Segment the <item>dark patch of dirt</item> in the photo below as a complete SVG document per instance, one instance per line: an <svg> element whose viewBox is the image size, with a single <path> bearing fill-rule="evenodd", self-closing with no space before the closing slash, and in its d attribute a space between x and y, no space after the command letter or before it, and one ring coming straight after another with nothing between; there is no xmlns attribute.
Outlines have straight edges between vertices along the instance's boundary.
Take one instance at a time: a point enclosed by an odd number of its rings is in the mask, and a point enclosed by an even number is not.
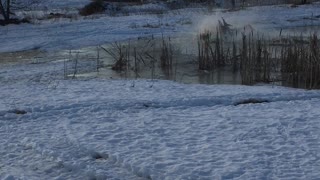
<svg viewBox="0 0 320 180"><path fill-rule="evenodd" d="M92 158L94 158L96 160L101 160L108 159L108 155L106 155L99 153L95 152L92 154Z"/></svg>
<svg viewBox="0 0 320 180"><path fill-rule="evenodd" d="M7 111L10 113L19 114L17 115L22 115L27 114L27 111L18 109L14 109L14 110Z"/></svg>
<svg viewBox="0 0 320 180"><path fill-rule="evenodd" d="M74 15L70 14L55 13L51 13L49 14L43 18L37 19L40 20L47 20L56 19L60 19L64 18L67 19L71 19L75 18Z"/></svg>
<svg viewBox="0 0 320 180"><path fill-rule="evenodd" d="M19 19L13 18L15 19L6 20L2 20L1 18L0 22L0 26L5 26L11 24L17 24L26 23L30 23L30 21L26 19Z"/></svg>
<svg viewBox="0 0 320 180"><path fill-rule="evenodd" d="M234 105L236 106L246 104L254 104L263 103L267 103L271 101L259 99L245 99L247 100L243 100L235 103Z"/></svg>

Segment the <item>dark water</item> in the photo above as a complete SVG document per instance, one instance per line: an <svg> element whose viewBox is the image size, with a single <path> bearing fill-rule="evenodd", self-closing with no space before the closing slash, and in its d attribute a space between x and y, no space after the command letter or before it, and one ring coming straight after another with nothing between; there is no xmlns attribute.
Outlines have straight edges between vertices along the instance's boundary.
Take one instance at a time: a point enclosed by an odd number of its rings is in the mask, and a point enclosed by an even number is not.
<svg viewBox="0 0 320 180"><path fill-rule="evenodd" d="M76 50L67 50L56 52L51 52L47 53L36 51L31 51L15 53L2 53L1 63L7 62L14 63L20 62L37 63L52 61L63 62L63 67L60 71L64 73L65 78L92 78L96 77L108 79L135 79L139 78L148 79L156 79L171 80L182 83L211 84L242 84L242 78L239 71L233 71L232 66L229 65L208 71L199 69L197 51L198 53L196 35L191 34L173 38L167 37L158 37L156 38L152 36L143 38L128 40L130 41L109 44L98 47L89 47ZM290 82L290 77L286 75L273 73L274 79L273 84L295 87L304 87L303 82L294 84ZM161 56L164 45L164 41L170 53L172 61L170 67L161 67ZM114 70L115 65L121 56L125 61L125 66L120 70ZM297 29L292 29L292 31L304 31L310 27L299 28Z"/></svg>
<svg viewBox="0 0 320 180"><path fill-rule="evenodd" d="M98 47L92 47L74 51L64 51L62 54L66 57L68 69L67 71L68 77L96 77L110 79L156 79L171 80L182 83L211 84L243 84L243 79L239 71L234 71L231 64L220 67L217 67L212 70L199 70L197 39L192 36L187 36L175 38L155 38L151 36L149 37L105 45ZM284 74L279 71L271 73L271 78L266 82L278 85L282 85L292 87L305 88L305 82L292 82L290 75ZM170 54L166 58L171 60L170 66L161 67L161 56L163 53L165 45L168 50L166 52ZM78 59L76 74L74 70L75 63L74 59ZM261 83L261 82L254 81L249 84ZM123 63L118 63L119 59L123 59ZM124 64L119 67L118 64Z"/></svg>
<svg viewBox="0 0 320 180"><path fill-rule="evenodd" d="M133 40L129 42L124 42L110 45L105 45L101 47L95 47L82 49L80 59L91 59L92 63L91 71L79 72L76 77L95 77L111 79L135 79L139 78L148 79L156 79L171 80L182 83L218 84L241 84L241 77L239 72L233 73L231 67L223 67L210 71L198 70L198 65L196 51L198 50L194 48L195 38L165 38L165 42L170 42L172 55L172 66L165 68L161 67L161 50L163 46L162 38L147 37L143 39ZM119 47L123 47L121 50L126 58L126 66L121 70L113 70L116 60L120 58L119 51ZM76 51L74 51L72 56L75 56ZM78 66L83 66L78 61ZM73 74L69 72L69 76L73 76ZM73 67L72 63L68 66ZM69 54L65 51L65 55ZM97 59L99 59L99 63L98 65ZM104 50L107 49L109 53ZM99 66L97 71L97 65Z"/></svg>

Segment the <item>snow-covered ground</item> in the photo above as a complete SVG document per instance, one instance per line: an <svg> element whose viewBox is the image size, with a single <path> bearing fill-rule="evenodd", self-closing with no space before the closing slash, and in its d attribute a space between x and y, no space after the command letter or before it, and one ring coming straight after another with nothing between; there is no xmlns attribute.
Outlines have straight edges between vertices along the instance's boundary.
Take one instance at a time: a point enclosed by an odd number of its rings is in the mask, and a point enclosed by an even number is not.
<svg viewBox="0 0 320 180"><path fill-rule="evenodd" d="M43 63L33 63L26 61L19 63L0 63L0 179L12 180L47 179L151 179L155 180L200 179L320 179L320 90L302 90L268 85L258 86L181 84L169 81L151 80L105 80L97 78L64 79L64 61L57 60ZM291 8L285 6L250 8L245 11L227 12L218 12L214 15L209 15L204 11L187 9L169 12L162 15L138 15L115 17L100 15L92 19L84 19L72 21L62 20L55 22L44 21L37 24L12 25L0 28L0 52L12 52L25 49L60 50L77 48L152 34L166 33L170 34L191 33L211 24L210 18L215 22L222 16L236 26L240 19L261 29L284 28L293 26L319 24L319 20L309 18L319 16L319 4ZM257 100L265 103L249 104L240 104L248 100Z"/></svg>
<svg viewBox="0 0 320 180"><path fill-rule="evenodd" d="M171 179L317 179L320 175L320 91L316 90L311 91L269 86L203 85L192 85L180 84L168 81L148 80L102 80L98 79L76 80L62 80L63 64L53 62L41 64L9 65L0 68L0 156L0 179ZM234 105L247 99L256 99L269 102L257 104ZM16 114L18 110L27 114Z"/></svg>
<svg viewBox="0 0 320 180"><path fill-rule="evenodd" d="M56 19L37 21L33 24L11 25L0 28L0 42L1 40L0 52L10 52L33 49L50 50L55 50L76 49L82 47L98 45L104 44L116 41L121 41L148 35L160 36L163 34L173 36L183 33L195 33L201 30L214 27L222 17L236 28L241 29L243 26L251 24L257 31L265 32L267 36L274 33L279 34L281 28L283 29L297 27L309 26L320 27L320 2L315 4L296 7L292 8L288 5L276 6L254 7L237 11L227 12L218 9L211 12L205 8L189 8L185 9L171 10L162 14L135 14L128 16L112 16L105 14L96 15L87 17L80 17L61 19ZM37 9L34 17L41 16L47 12L51 12L51 10L42 11ZM25 12L15 12L18 14L25 14ZM58 6L60 2L66 1L59 1L55 4ZM133 11L137 7L132 7ZM67 13L64 9L62 13ZM74 14L74 10L69 10ZM32 14L33 11L27 13ZM282 32L285 34L286 30Z"/></svg>

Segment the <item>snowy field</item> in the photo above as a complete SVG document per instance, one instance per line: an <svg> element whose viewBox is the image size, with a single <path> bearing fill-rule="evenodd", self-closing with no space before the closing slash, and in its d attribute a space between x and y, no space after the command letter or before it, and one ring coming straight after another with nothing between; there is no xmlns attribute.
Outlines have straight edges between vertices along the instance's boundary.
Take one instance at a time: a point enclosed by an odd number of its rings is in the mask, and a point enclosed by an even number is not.
<svg viewBox="0 0 320 180"><path fill-rule="evenodd" d="M279 34L280 30L283 29L283 35L290 33L286 30L304 27L320 27L320 2L315 4L296 7L292 8L288 5L276 6L254 7L236 11L227 12L217 9L210 11L206 8L190 8L174 10L169 10L162 14L133 14L129 16L112 16L105 14L95 15L87 17L62 18L38 21L34 19L34 24L12 25L4 27L0 27L0 52L10 52L34 49L47 50L51 51L75 49L83 47L99 45L117 41L122 41L151 35L158 36L165 35L172 36L176 36L180 34L193 34L206 29L215 29L218 22L223 17L235 28L243 29L244 26L251 25L256 31L263 32L267 35ZM52 12L67 13L74 15L74 9L66 10L61 8L55 9L54 7L66 1L56 1L54 6L50 4L51 9L42 10L41 8L34 11L22 12L16 12L17 15L29 14L33 18ZM305 33L310 34L307 28L296 32L296 34Z"/></svg>
<svg viewBox="0 0 320 180"><path fill-rule="evenodd" d="M0 179L147 179L297 179L317 179L320 175L320 92L268 86L202 85L188 85L165 81L137 80L133 81L123 80L61 80L61 65L55 63L6 66L0 69L1 83L0 92ZM265 101L265 103L235 105L249 99ZM18 110L26 114L17 114Z"/></svg>
<svg viewBox="0 0 320 180"><path fill-rule="evenodd" d="M151 180L239 179L244 180L267 179L320 179L320 91L295 89L268 85L250 86L181 84L169 81L153 80L107 80L96 78L64 79L64 62L57 60L43 63L33 63L26 61L19 63L0 63L0 179L11 180L74 179ZM243 22L255 25L256 29L267 30L303 26L320 25L319 20L309 18L319 16L320 3L293 8L283 6L251 8L244 11L228 12L218 11L213 15L204 10L192 10L186 9L171 11L160 16L155 14L113 17L101 15L91 19L81 19L70 22L62 19L56 22L43 21L37 24L11 25L0 28L0 52L13 52L22 50L37 49L51 51L73 49L149 35L192 33L215 23L222 16L237 27ZM55 8L65 7L62 1L57 1ZM244 102L257 100L262 103L248 104ZM154 28L147 28L146 24L159 25Z"/></svg>

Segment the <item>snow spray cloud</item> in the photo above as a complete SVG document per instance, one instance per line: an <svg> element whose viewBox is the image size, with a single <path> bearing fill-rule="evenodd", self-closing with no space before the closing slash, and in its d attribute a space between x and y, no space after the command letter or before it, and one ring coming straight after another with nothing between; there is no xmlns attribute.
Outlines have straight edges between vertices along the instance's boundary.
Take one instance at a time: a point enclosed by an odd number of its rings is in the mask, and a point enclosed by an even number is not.
<svg viewBox="0 0 320 180"><path fill-rule="evenodd" d="M238 32L242 32L246 33L251 32L259 32L264 34L268 33L267 32L263 27L261 23L258 23L262 21L261 20L257 14L245 11L226 12L217 11L215 14L203 17L203 18L198 21L199 23L195 25L195 32L200 33L206 31L215 32L219 26L219 20L222 24L224 20L226 23L231 25L230 28L236 30L238 30Z"/></svg>

